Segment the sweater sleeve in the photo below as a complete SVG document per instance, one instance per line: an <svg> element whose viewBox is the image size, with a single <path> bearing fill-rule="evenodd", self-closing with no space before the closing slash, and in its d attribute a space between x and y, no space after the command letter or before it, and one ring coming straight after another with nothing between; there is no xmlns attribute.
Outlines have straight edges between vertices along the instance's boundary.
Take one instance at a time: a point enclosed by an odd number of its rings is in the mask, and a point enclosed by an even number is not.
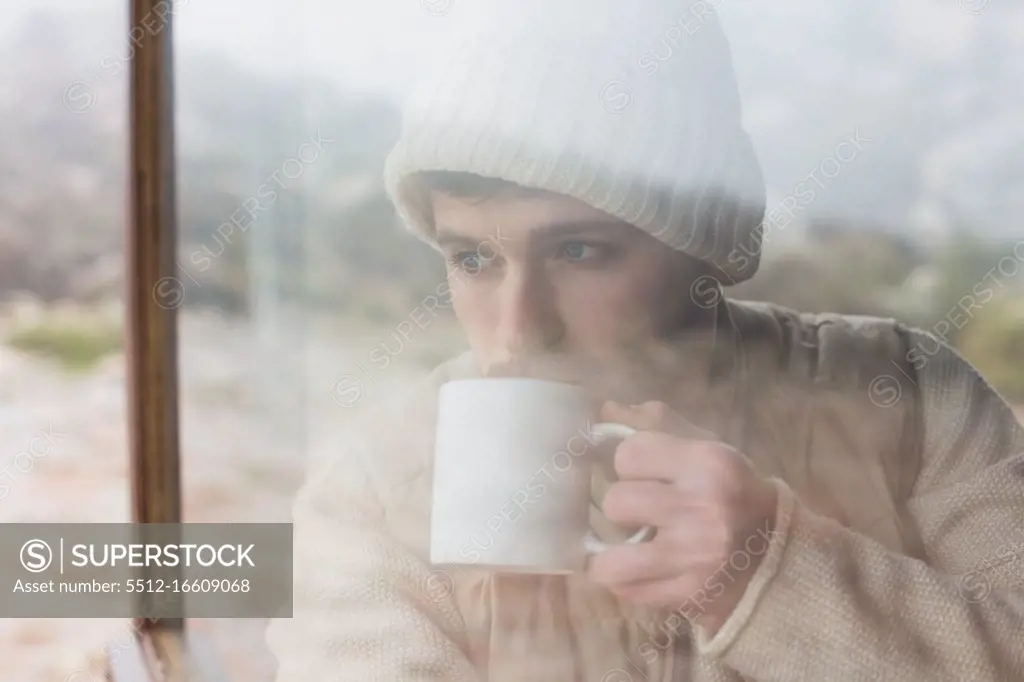
<svg viewBox="0 0 1024 682"><path fill-rule="evenodd" d="M859 680L968 680L990 682L1024 679L1024 432L1008 405L958 352L923 332L909 331L911 342L925 349L938 348L917 370L924 430L922 464L907 507L925 544L926 562L895 553L870 539L806 509L781 481L776 533L763 562L737 609L710 641L698 629L697 646L706 655L717 658L749 680Z"/></svg>
<svg viewBox="0 0 1024 682"><path fill-rule="evenodd" d="M347 454L330 462L310 477L298 495L293 510L295 552L293 618L272 621L265 639L279 663L277 682L382 682L473 681L477 679L464 650L464 624L447 583L417 556L387 533L386 516L363 462L364 449L352 446Z"/></svg>

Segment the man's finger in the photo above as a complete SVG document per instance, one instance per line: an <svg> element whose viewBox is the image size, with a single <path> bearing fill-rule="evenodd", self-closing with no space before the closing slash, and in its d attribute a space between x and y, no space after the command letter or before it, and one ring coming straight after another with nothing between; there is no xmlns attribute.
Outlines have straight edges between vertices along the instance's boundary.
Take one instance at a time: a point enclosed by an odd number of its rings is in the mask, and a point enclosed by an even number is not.
<svg viewBox="0 0 1024 682"><path fill-rule="evenodd" d="M689 510L686 501L674 487L664 482L648 480L630 480L613 483L599 504L605 516L614 523L625 526L643 526L666 527L679 521Z"/></svg>
<svg viewBox="0 0 1024 682"><path fill-rule="evenodd" d="M672 557L666 554L666 548L654 541L629 545L621 544L615 545L592 557L588 571L592 580L610 588L631 586L641 583L669 579L679 574L681 568L672 561Z"/></svg>
<svg viewBox="0 0 1024 682"><path fill-rule="evenodd" d="M602 420L620 423L641 431L653 431L671 434L679 437L706 440L716 439L714 434L698 427L660 401L649 401L639 405L625 405L612 401L607 401L602 407L600 415Z"/></svg>
<svg viewBox="0 0 1024 682"><path fill-rule="evenodd" d="M642 431L628 437L619 444L615 452L614 469L620 479L650 479L674 483L681 480L690 482L700 487L706 481L693 479L697 477L703 479L708 475L705 460L714 456L716 442L692 440L654 431Z"/></svg>

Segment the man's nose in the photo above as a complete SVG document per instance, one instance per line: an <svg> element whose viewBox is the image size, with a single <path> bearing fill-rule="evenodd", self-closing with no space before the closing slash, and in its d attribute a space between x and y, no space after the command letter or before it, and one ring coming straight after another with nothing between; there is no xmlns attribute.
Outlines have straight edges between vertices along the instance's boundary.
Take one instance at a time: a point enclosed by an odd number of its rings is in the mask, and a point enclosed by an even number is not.
<svg viewBox="0 0 1024 682"><path fill-rule="evenodd" d="M501 286L498 336L497 340L504 354L511 358L531 351L555 349L564 337L564 326L558 311L554 294L542 276L530 272L508 272Z"/></svg>

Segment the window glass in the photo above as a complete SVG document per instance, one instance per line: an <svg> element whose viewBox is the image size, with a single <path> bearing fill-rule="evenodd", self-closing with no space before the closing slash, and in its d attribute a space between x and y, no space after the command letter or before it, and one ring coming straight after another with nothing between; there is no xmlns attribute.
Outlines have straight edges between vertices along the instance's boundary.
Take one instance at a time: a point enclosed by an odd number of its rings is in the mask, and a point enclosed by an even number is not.
<svg viewBox="0 0 1024 682"><path fill-rule="evenodd" d="M6 8L0 32L0 117L4 122L0 143L4 149L0 188L0 476L0 522L124 522L131 518L125 391L123 265L126 164L127 13L125 4L104 0L96 3L16 2ZM4 675L12 679L64 679L109 641L125 637L126 623L114 620L6 619L2 619Z"/></svg>
<svg viewBox="0 0 1024 682"><path fill-rule="evenodd" d="M177 0L173 14L179 239L175 278L158 303L179 310L181 454L185 522L290 521L300 489L298 525L321 513L321 536L296 550L296 616L267 633L268 621L215 619L188 623L209 638L231 679L292 682L350 666L355 680L384 675L379 666L408 663L412 639L440 622L463 621L465 633L436 638L424 656L447 666L471 649L492 656L490 675L534 679L530 664L561 666L572 629L535 630L555 609L534 585L511 601L473 558L459 568L430 566L431 515L466 491L433 497L437 377L457 376L450 361L472 349L464 368L528 356L527 350L556 350L560 376L618 349L667 298L704 311L727 299L767 302L805 312L896 318L956 347L1012 406L1024 405L1024 230L1020 229L1024 103L1024 10L1010 3L841 0L817 4L656 1L657 11L605 2L518 3L411 0L384 2ZM0 29L0 368L0 522L130 520L123 307L128 68L134 55L126 2L13 1ZM120 620L1 620L0 657L11 678L77 681L88 653L128 637ZM523 242L536 224L560 217L599 223L610 215L688 253L714 253L721 271L666 285L655 266L641 267L640 242ZM687 178L727 169L764 207L745 240L685 238L683 216L711 225L713 192L694 201ZM441 196L410 194L402 217L388 195L384 172L418 166L503 177L582 202L571 205L440 176ZM470 557L515 535L513 496L464 514ZM632 641L633 671L568 669L562 679L644 680L665 658ZM433 249L405 228L440 216L474 244ZM689 48L715 39L708 8L719 15L730 58L690 59ZM893 406L902 381L893 369L866 388L874 405ZM469 400L459 435L506 411ZM367 610L394 608L397 598L414 600L425 620L398 609L390 631ZM486 604L500 603L523 647L497 636ZM749 137L749 147L717 148L733 115ZM317 568L368 596L358 603L318 582ZM326 629L344 645L367 637L373 645L331 648L316 638ZM905 359L918 370L932 362L929 348L915 347ZM648 179L643 189L630 204L623 183L638 174ZM603 50L581 57L587 39L603 32ZM483 468L465 485L477 491L495 470ZM633 386L636 402L656 397ZM541 608L535 620L516 605Z"/></svg>

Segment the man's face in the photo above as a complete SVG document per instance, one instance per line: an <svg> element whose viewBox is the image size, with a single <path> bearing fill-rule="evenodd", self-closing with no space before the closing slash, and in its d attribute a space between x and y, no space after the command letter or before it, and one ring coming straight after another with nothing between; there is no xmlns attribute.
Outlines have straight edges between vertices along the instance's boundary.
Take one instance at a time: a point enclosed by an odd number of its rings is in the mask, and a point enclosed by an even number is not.
<svg viewBox="0 0 1024 682"><path fill-rule="evenodd" d="M690 298L690 284L701 271L698 262L670 248L640 230L572 198L551 193L524 194L506 191L483 200L458 198L435 192L432 197L439 244L446 258L454 311L483 370L532 354L580 357L605 362L616 360L680 325L694 306Z"/></svg>

